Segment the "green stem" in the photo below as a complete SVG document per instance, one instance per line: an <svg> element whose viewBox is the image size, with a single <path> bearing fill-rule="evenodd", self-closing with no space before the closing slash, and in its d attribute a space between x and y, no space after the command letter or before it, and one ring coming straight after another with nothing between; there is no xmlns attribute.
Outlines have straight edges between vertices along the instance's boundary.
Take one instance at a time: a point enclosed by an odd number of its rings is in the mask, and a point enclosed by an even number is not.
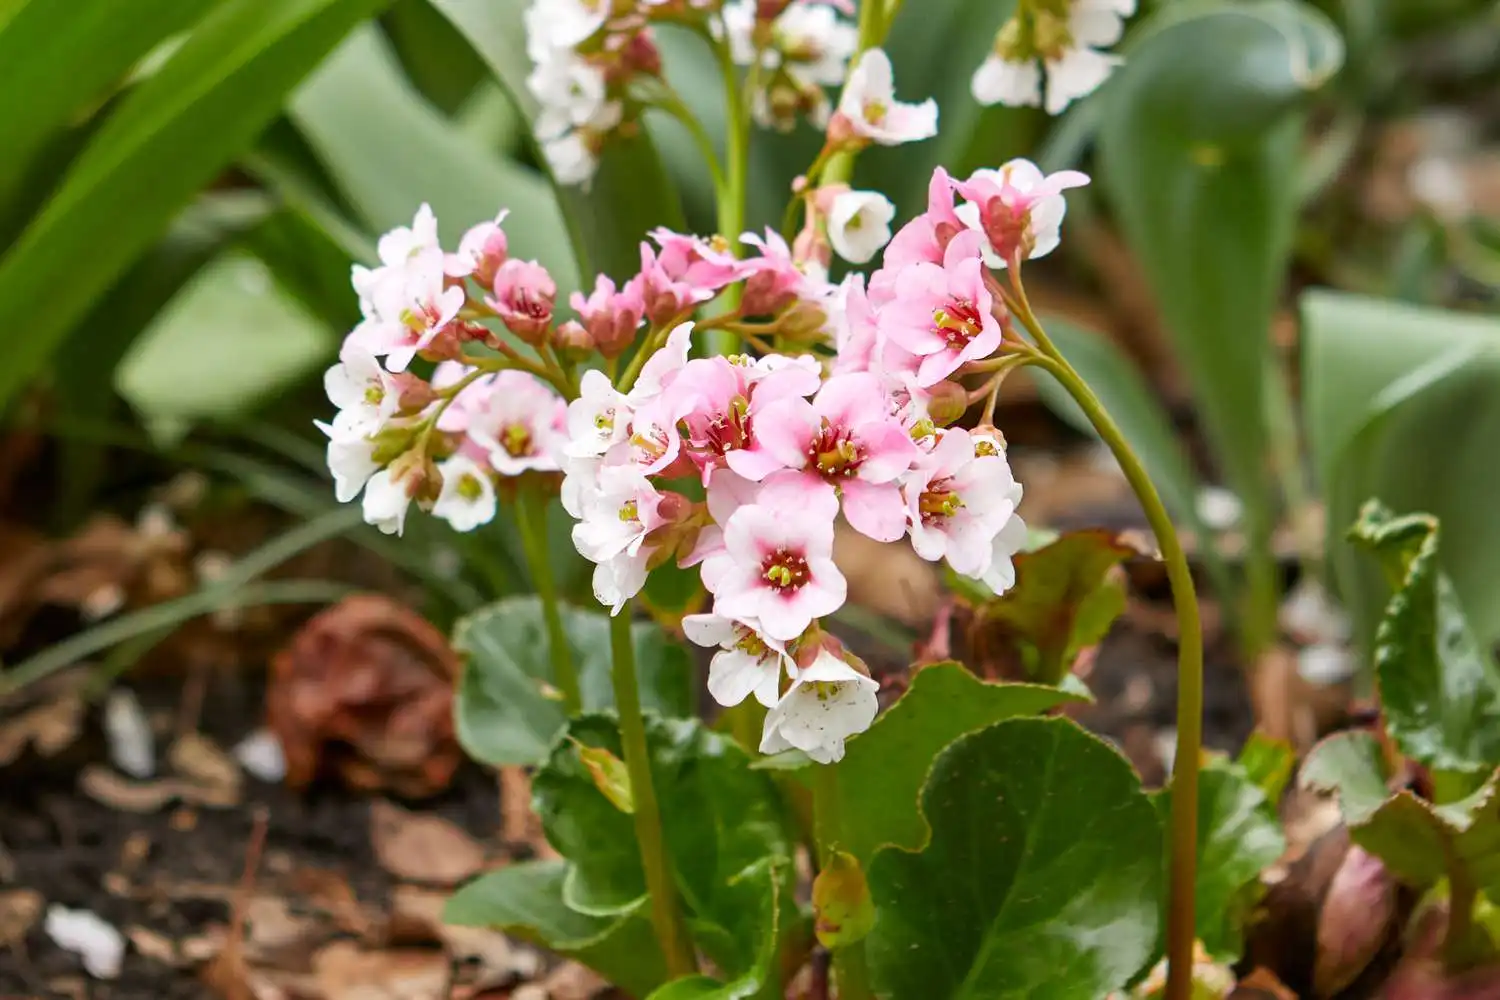
<svg viewBox="0 0 1500 1000"><path fill-rule="evenodd" d="M850 66L854 66L866 50L880 46L889 27L889 19L883 17L882 4L876 0L865 0L858 5L858 38L856 51L851 59ZM846 150L837 153L830 157L820 176L820 183L826 185L848 183L852 176L856 152Z"/></svg>
<svg viewBox="0 0 1500 1000"><path fill-rule="evenodd" d="M517 523L523 548L543 609L548 635L554 682L561 694L566 715L578 715L582 708L580 683L563 626L556 588L547 551L547 519L545 498L528 486L523 486L516 495Z"/></svg>
<svg viewBox="0 0 1500 1000"><path fill-rule="evenodd" d="M624 760L630 781L634 805L633 818L650 901L653 930L665 957L669 974L673 978L695 975L698 971L691 942L686 932L665 846L660 813L655 793L644 722L639 695L631 631L631 615L628 607L611 618L610 635L613 686L619 722Z"/></svg>
<svg viewBox="0 0 1500 1000"><path fill-rule="evenodd" d="M1156 490L1121 431L1086 384L1049 342L1035 362L1053 375L1078 403L1115 457L1142 506L1160 548L1170 583L1178 620L1179 640L1176 753L1173 766L1170 826L1170 866L1167 941L1168 979L1165 1000L1187 1000L1191 997L1195 931L1195 899L1197 831L1203 700L1203 653L1201 623L1190 567L1172 522ZM1020 317L1029 329L1041 327L1029 313Z"/></svg>
<svg viewBox="0 0 1500 1000"><path fill-rule="evenodd" d="M840 814L837 764L815 766L814 807L814 832L821 866L826 865L839 844L842 821ZM860 941L831 949L837 1000L873 1000L864 941Z"/></svg>
<svg viewBox="0 0 1500 1000"><path fill-rule="evenodd" d="M747 95L741 86L730 48L726 37L711 42L720 71L726 110L726 132L723 183L716 186L717 231L738 256L740 249L740 237L745 228L749 162L750 126ZM717 331L710 334L707 345L710 354L731 354L737 349L737 339L731 331ZM726 289L724 307L727 312L737 311L742 288L736 284Z"/></svg>

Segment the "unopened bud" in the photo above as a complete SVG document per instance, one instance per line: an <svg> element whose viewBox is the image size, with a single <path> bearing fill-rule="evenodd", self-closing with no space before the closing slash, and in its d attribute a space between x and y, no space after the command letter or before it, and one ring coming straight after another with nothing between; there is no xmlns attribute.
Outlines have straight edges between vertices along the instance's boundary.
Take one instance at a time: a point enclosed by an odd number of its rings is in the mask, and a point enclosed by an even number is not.
<svg viewBox="0 0 1500 1000"><path fill-rule="evenodd" d="M757 0L756 7L756 21L769 22L774 20L782 14L790 4L791 0Z"/></svg>
<svg viewBox="0 0 1500 1000"><path fill-rule="evenodd" d="M420 504L430 504L436 500L440 491L442 479L431 456L423 449L410 449L390 463L389 469L392 480L400 485L409 497Z"/></svg>
<svg viewBox="0 0 1500 1000"><path fill-rule="evenodd" d="M841 111L835 111L829 121L826 131L827 145L835 150L856 151L868 144L868 140L860 134L850 119Z"/></svg>
<svg viewBox="0 0 1500 1000"><path fill-rule="evenodd" d="M832 210L835 200L841 195L847 193L851 190L848 184L827 184L819 186L813 193L812 199L815 212L826 217Z"/></svg>
<svg viewBox="0 0 1500 1000"><path fill-rule="evenodd" d="M657 509L658 516L669 523L678 524L687 520L694 515L696 505L684 495L671 491L666 491L661 494Z"/></svg>
<svg viewBox="0 0 1500 1000"><path fill-rule="evenodd" d="M593 338L585 327L575 320L569 320L554 329L551 334L553 346L565 360L580 361L589 356L595 347Z"/></svg>
<svg viewBox="0 0 1500 1000"><path fill-rule="evenodd" d="M423 410L437 398L434 389L428 381L408 372L404 372L390 376L390 391L395 393L397 398L397 412L404 415L416 414Z"/></svg>
<svg viewBox="0 0 1500 1000"><path fill-rule="evenodd" d="M1330 997L1342 991L1362 973L1389 939L1396 920L1397 894L1395 881L1381 860L1358 846L1351 846L1331 881L1319 916L1314 974L1314 993L1320 997Z"/></svg>
<svg viewBox="0 0 1500 1000"><path fill-rule="evenodd" d="M947 427L958 421L969 408L968 392L961 384L945 379L929 388L930 397L927 402L927 411L932 423L939 427Z"/></svg>
<svg viewBox="0 0 1500 1000"><path fill-rule="evenodd" d="M857 858L845 852L834 850L828 858L812 884L812 899L815 915L815 932L819 942L829 948L842 947L858 943L867 936L874 924L875 910L865 875Z"/></svg>
<svg viewBox="0 0 1500 1000"><path fill-rule="evenodd" d="M778 319L776 326L777 333L790 341L803 342L821 339L822 333L827 323L827 314L819 305L800 299Z"/></svg>
<svg viewBox="0 0 1500 1000"><path fill-rule="evenodd" d="M621 55L624 66L631 75L660 76L662 67L661 52L649 34L644 31L640 31L631 36Z"/></svg>

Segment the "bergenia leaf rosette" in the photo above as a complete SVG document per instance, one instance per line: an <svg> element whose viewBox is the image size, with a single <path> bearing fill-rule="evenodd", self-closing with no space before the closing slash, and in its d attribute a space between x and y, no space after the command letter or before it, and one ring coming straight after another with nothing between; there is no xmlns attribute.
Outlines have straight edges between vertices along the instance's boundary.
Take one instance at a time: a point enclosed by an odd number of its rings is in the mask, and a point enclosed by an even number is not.
<svg viewBox="0 0 1500 1000"><path fill-rule="evenodd" d="M1074 101L1086 96L1103 84L1123 59L1104 50L1121 40L1125 19L1135 12L1136 0L1020 0L1015 13L998 32L991 52L973 75L970 87L975 100L984 105L1044 106L1047 114L1058 115Z"/></svg>

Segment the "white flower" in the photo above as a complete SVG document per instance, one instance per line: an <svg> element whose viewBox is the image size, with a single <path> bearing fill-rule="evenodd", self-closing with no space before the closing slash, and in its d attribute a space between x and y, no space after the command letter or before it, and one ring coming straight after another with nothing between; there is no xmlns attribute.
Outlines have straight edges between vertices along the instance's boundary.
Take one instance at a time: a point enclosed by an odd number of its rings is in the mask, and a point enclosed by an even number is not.
<svg viewBox="0 0 1500 1000"><path fill-rule="evenodd" d="M610 609L611 616L617 615L628 601L641 591L647 578L647 553L642 552L634 555L623 553L596 566L592 578L592 590L597 601Z"/></svg>
<svg viewBox="0 0 1500 1000"><path fill-rule="evenodd" d="M384 266L374 271L355 271L353 278L365 317L347 339L377 357L385 356L387 369L396 373L403 372L417 353L456 318L466 299L464 288L447 284L446 257L437 246L425 246L415 251L399 265Z"/></svg>
<svg viewBox="0 0 1500 1000"><path fill-rule="evenodd" d="M411 227L396 227L383 235L377 243L377 252L382 265L388 267L401 267L411 258L427 250L438 248L437 222L429 204L423 203L417 211Z"/></svg>
<svg viewBox="0 0 1500 1000"><path fill-rule="evenodd" d="M1013 476L1003 451L986 448L983 455L977 454L973 437L964 429L954 428L943 432L935 447L921 455L903 482L913 549L921 557L933 562L945 558L956 573L973 578L985 578L992 568L996 540L1013 520L1023 489ZM1011 545L1009 535L1001 546L1004 564L996 576L1002 580L1009 564Z"/></svg>
<svg viewBox="0 0 1500 1000"><path fill-rule="evenodd" d="M583 497L582 516L572 529L572 537L578 552L594 563L603 563L622 553L634 556L641 552L647 533L661 523L657 510L661 496L645 476L628 466L612 466L601 469L597 488Z"/></svg>
<svg viewBox="0 0 1500 1000"><path fill-rule="evenodd" d="M844 80L847 63L858 47L858 35L856 27L839 19L831 7L817 4L793 3L773 22L772 29L775 46L782 54L789 71L802 80L819 85L836 86Z"/></svg>
<svg viewBox="0 0 1500 1000"><path fill-rule="evenodd" d="M558 137L545 140L542 144L542 152L557 183L568 186L582 185L591 179L597 169L598 163L596 154L589 146L580 132L574 131Z"/></svg>
<svg viewBox="0 0 1500 1000"><path fill-rule="evenodd" d="M1013 561L1014 555L1025 548L1028 538L1026 525L1019 516L1013 516L1005 524L993 540L989 567L982 577L982 582L995 594L1002 594L1014 586L1016 577Z"/></svg>
<svg viewBox="0 0 1500 1000"><path fill-rule="evenodd" d="M1051 115L1060 114L1072 101L1088 95L1104 83L1123 59L1116 55L1100 52L1086 46L1082 46L1064 51L1059 58L1046 60L1047 78L1045 109Z"/></svg>
<svg viewBox="0 0 1500 1000"><path fill-rule="evenodd" d="M351 424L351 419L344 416L347 411L341 411L332 424L315 420L316 425L329 439L325 458L335 480L336 499L342 503L350 502L364 489L367 482L382 466L374 459L375 441L359 427Z"/></svg>
<svg viewBox="0 0 1500 1000"><path fill-rule="evenodd" d="M537 99L540 107L534 126L537 135L544 139L556 138L574 128L586 126L602 116L607 102L607 87L603 72L593 64L568 52L559 52L550 58L537 62L527 79L527 87Z"/></svg>
<svg viewBox="0 0 1500 1000"><path fill-rule="evenodd" d="M715 701L726 708L737 705L751 694L768 709L776 705L780 695L780 683L783 667L791 668L791 662L782 643L760 635L754 623L746 624L710 613L685 616L681 624L688 639L701 646L721 648L711 660L707 687Z"/></svg>
<svg viewBox="0 0 1500 1000"><path fill-rule="evenodd" d="M671 331L664 345L645 362L627 398L635 407L655 398L667 387L687 362L694 325L691 320L680 324Z"/></svg>
<svg viewBox="0 0 1500 1000"><path fill-rule="evenodd" d="M989 106L997 104L1015 107L1036 107L1042 105L1041 68L1034 59L1010 61L993 51L974 73L971 82L971 91L975 100L982 105Z"/></svg>
<svg viewBox="0 0 1500 1000"><path fill-rule="evenodd" d="M359 344L350 342L341 350L339 363L327 370L324 377L325 392L350 427L366 434L376 434L393 415L399 401L399 394L393 387L391 378L373 354Z"/></svg>
<svg viewBox="0 0 1500 1000"><path fill-rule="evenodd" d="M931 97L919 104L899 102L895 97L892 65L882 48L866 50L854 68L840 96L839 111L849 122L856 134L879 144L894 145L926 139L937 134L938 107Z"/></svg>
<svg viewBox="0 0 1500 1000"><path fill-rule="evenodd" d="M515 476L527 471L559 471L566 438L564 428L566 408L562 398L543 382L525 371L503 371L495 374L484 395L467 408L466 432L471 440L486 450L490 464L502 475Z"/></svg>
<svg viewBox="0 0 1500 1000"><path fill-rule="evenodd" d="M412 499L405 483L397 480L388 467L377 472L370 478L365 490L363 505L363 514L366 522L378 528L382 533L400 535L403 531L405 518Z"/></svg>
<svg viewBox="0 0 1500 1000"><path fill-rule="evenodd" d="M442 487L432 510L435 516L447 521L455 530L462 532L471 531L494 518L497 506L495 488L488 472L472 460L462 455L455 455L437 466L442 478Z"/></svg>
<svg viewBox="0 0 1500 1000"><path fill-rule="evenodd" d="M878 712L877 683L825 649L809 666L800 670L788 691L767 714L760 748L761 752L769 754L792 748L800 749L817 762L828 764L843 759L846 738L868 729Z"/></svg>
<svg viewBox="0 0 1500 1000"><path fill-rule="evenodd" d="M590 38L604 25L610 8L609 0L534 0L524 14L528 56L535 62L560 49L571 49Z"/></svg>
<svg viewBox="0 0 1500 1000"><path fill-rule="evenodd" d="M631 411L625 396L617 391L607 376L597 369L591 369L582 375L579 397L568 405L567 416L568 443L565 447L566 456L582 458L602 455L627 436L630 423Z"/></svg>
<svg viewBox="0 0 1500 1000"><path fill-rule="evenodd" d="M895 214L895 206L881 193L870 191L847 191L836 196L828 214L828 235L833 248L840 256L851 263L862 264L870 261L891 238L890 224Z"/></svg>

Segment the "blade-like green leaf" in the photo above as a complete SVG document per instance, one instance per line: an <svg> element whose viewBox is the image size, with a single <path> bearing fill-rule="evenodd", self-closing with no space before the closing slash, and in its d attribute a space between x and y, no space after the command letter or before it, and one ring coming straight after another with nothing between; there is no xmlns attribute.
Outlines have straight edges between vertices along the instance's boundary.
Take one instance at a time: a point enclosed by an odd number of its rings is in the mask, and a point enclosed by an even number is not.
<svg viewBox="0 0 1500 1000"><path fill-rule="evenodd" d="M606 977L611 983L637 996L645 996L666 979L666 963L654 938L649 921L640 908L609 919L588 916L569 909L561 897L568 867L561 861L517 862L486 874L462 887L447 903L443 920L456 925L493 928L575 959Z"/></svg>
<svg viewBox="0 0 1500 1000"><path fill-rule="evenodd" d="M295 94L289 113L339 187L370 227L378 231L409 224L420 203L429 203L437 216L441 236L451 248L469 226L493 218L502 207L510 210L506 225L512 255L536 259L549 269L563 298L579 284L562 217L544 177L528 167L501 159L463 133L422 98L403 77L389 45L374 27L368 26L352 34Z"/></svg>
<svg viewBox="0 0 1500 1000"><path fill-rule="evenodd" d="M1177 13L1168 4L1104 92L1098 169L1131 249L1141 261L1191 382L1198 409L1227 481L1246 504L1250 532L1257 538L1269 537L1272 492L1266 477L1265 380L1271 364L1269 332L1273 307L1285 273L1298 204L1295 176L1301 146L1304 99L1336 70L1342 57L1338 34L1322 14L1297 0L1256 0Z"/></svg>
<svg viewBox="0 0 1500 1000"><path fill-rule="evenodd" d="M574 239L581 272L601 271L621 281L640 268L639 244L649 230L660 225L679 230L684 228L680 198L649 136L643 133L630 139L612 140L602 153L598 170L588 189L554 184L557 199ZM447 17L486 63L530 121L537 115L536 102L524 84L532 64L525 53L522 0L427 0Z"/></svg>
<svg viewBox="0 0 1500 1000"><path fill-rule="evenodd" d="M0 207L8 201L31 157L46 140L120 83L134 64L164 40L191 26L220 0L137 0L128 4L110 0L23 0L0 24L0 133L5 134L5 156L0 158Z"/></svg>
<svg viewBox="0 0 1500 1000"><path fill-rule="evenodd" d="M545 757L567 720L553 688L547 632L540 598L531 596L504 599L463 618L454 629L453 646L467 658L454 705L458 737L471 755L492 765L533 764ZM654 625L636 622L632 629L644 708L669 716L689 716L693 706L691 668L686 652ZM609 619L600 612L564 607L561 615L581 684L584 709L595 711L614 706L610 675Z"/></svg>
<svg viewBox="0 0 1500 1000"><path fill-rule="evenodd" d="M840 847L865 865L881 846L894 845L915 850L927 840L928 828L918 807L921 790L933 761L944 748L964 734L1005 719L1041 713L1056 706L1085 699L1046 685L991 683L982 681L956 662L925 666L914 675L909 690L864 733L849 741L845 758L839 765L838 810L843 828ZM771 766L816 766L800 755L788 754Z"/></svg>
<svg viewBox="0 0 1500 1000"><path fill-rule="evenodd" d="M1420 514L1397 517L1377 502L1370 501L1350 535L1378 558L1394 590L1375 635L1374 660L1386 730L1404 753L1437 772L1490 773L1500 762L1500 670L1474 637L1449 581L1438 568L1439 533L1437 519Z"/></svg>
<svg viewBox="0 0 1500 1000"><path fill-rule="evenodd" d="M1011 719L963 738L938 757L922 793L922 809L933 834L920 854L888 847L875 856L868 873L878 917L866 944L876 989L891 1000L948 1000L1011 997L1056 1000L1104 996L1125 983L1151 956L1156 940L1163 871L1161 831L1156 814L1131 767L1119 754L1066 719Z"/></svg>
<svg viewBox="0 0 1500 1000"><path fill-rule="evenodd" d="M1369 642L1389 592L1369 560L1341 537L1362 503L1373 495L1398 510L1430 512L1460 544L1445 546L1438 556L1482 645L1500 642L1500 578L1493 569L1500 561L1500 528L1486 499L1500 490L1500 469L1491 461L1492 443L1500 432L1500 325L1495 319L1317 290L1302 298L1303 408L1309 446L1327 501L1329 556L1361 641Z"/></svg>
<svg viewBox="0 0 1500 1000"><path fill-rule="evenodd" d="M772 891L766 879L752 876L753 867L773 863L790 900L791 850L774 784L767 775L749 770L746 754L729 737L710 731L695 720L650 720L648 740L667 850L684 903L688 925L697 944L729 976L739 975L753 968L764 947L766 896ZM618 810L597 787L571 740L559 742L533 781L534 804L550 843L573 864L563 895L572 908L605 916L634 907L646 890L632 818ZM582 744L621 754L617 725L612 718L590 714L572 720L566 734Z"/></svg>
<svg viewBox="0 0 1500 1000"><path fill-rule="evenodd" d="M1196 934L1210 955L1221 962L1237 961L1242 951L1244 927L1261 893L1260 872L1279 858L1287 845L1279 823L1263 792L1238 765L1215 761L1201 772L1198 829L1198 870L1195 891ZM1170 812L1171 787L1154 797L1164 824Z"/></svg>
<svg viewBox="0 0 1500 1000"><path fill-rule="evenodd" d="M243 413L336 354L338 335L333 329L310 314L281 290L264 262L244 253L228 253L208 265L177 295L135 341L115 375L119 394L168 439L179 437L193 422Z"/></svg>
<svg viewBox="0 0 1500 1000"><path fill-rule="evenodd" d="M165 65L128 96L89 143L49 203L0 261L0 326L27 334L13 338L0 379L0 407L37 371L65 333L167 225L173 213L252 141L278 109L285 94L339 42L354 24L378 10L386 0L226 0L203 21ZM108 237L101 236L101 220L108 219Z"/></svg>

